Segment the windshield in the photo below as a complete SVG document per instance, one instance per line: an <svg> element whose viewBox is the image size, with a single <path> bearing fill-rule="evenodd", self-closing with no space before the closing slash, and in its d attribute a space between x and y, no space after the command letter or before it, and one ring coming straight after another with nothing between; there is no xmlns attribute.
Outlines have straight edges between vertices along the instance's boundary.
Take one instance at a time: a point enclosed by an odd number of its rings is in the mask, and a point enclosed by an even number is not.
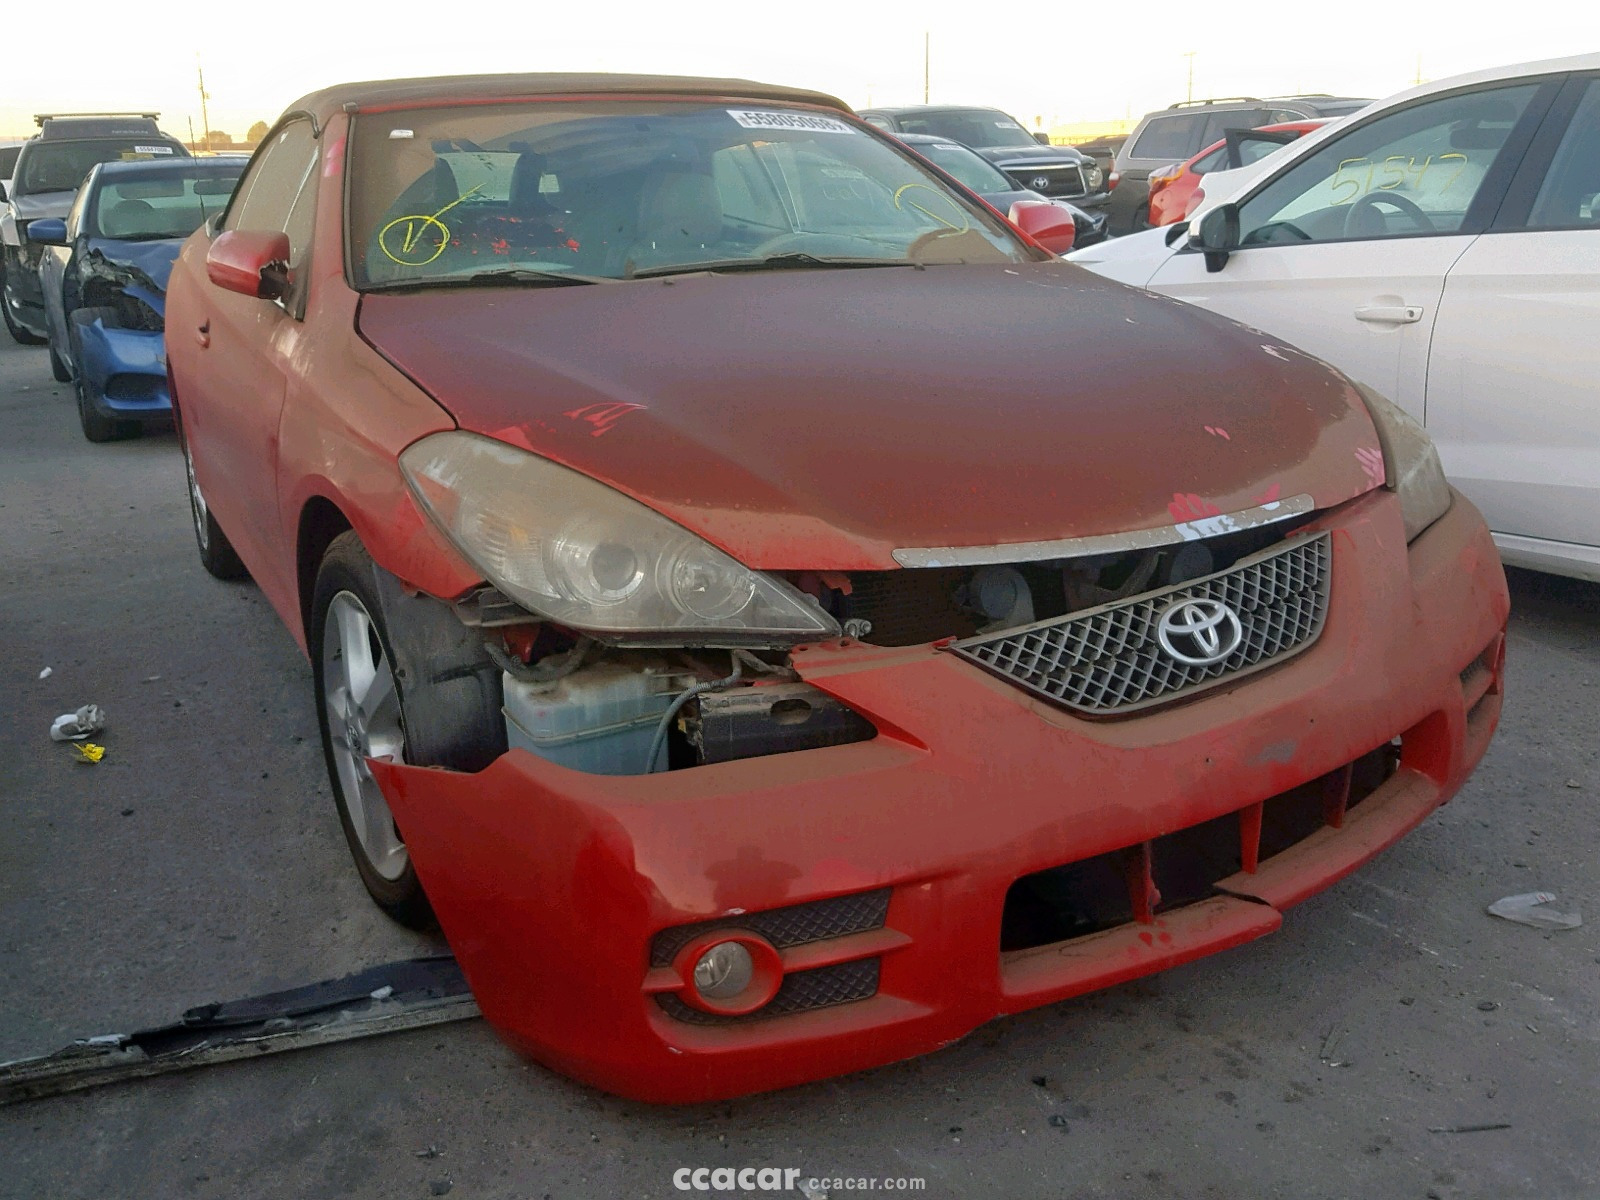
<svg viewBox="0 0 1600 1200"><path fill-rule="evenodd" d="M983 194L1016 191L1016 185L996 167L967 147L952 143L932 143L912 147L973 191Z"/></svg>
<svg viewBox="0 0 1600 1200"><path fill-rule="evenodd" d="M925 134L947 138L971 147L986 148L1038 147L1039 143L1022 125L1001 111L989 109L950 109L904 115L897 119L902 133Z"/></svg>
<svg viewBox="0 0 1600 1200"><path fill-rule="evenodd" d="M773 105L734 108L702 102L511 103L358 116L351 158L348 244L356 287L460 283L498 271L533 280L540 271L607 280L698 269L756 269L800 266L1027 261L1034 257L994 215L962 198L891 142L839 117Z"/></svg>
<svg viewBox="0 0 1600 1200"><path fill-rule="evenodd" d="M172 144L153 139L114 138L50 142L38 141L31 143L22 157L15 189L18 195L54 191L75 191L92 168L102 162L146 160L173 157L183 153Z"/></svg>
<svg viewBox="0 0 1600 1200"><path fill-rule="evenodd" d="M244 166L242 159L232 171L222 171L197 164L187 173L172 170L124 172L119 169L115 176L101 175L86 231L92 236L127 240L187 237L209 217L224 209Z"/></svg>

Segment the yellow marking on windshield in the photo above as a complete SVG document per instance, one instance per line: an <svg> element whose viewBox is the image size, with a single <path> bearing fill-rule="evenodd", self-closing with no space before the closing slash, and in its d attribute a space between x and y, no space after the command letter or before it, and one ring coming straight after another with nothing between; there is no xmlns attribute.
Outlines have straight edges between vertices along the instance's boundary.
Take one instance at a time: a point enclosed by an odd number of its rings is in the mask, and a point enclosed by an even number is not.
<svg viewBox="0 0 1600 1200"><path fill-rule="evenodd" d="M438 218L483 188L484 184L478 184L430 215L415 214L398 217L384 226L378 236L379 249L391 260L401 266L418 267L427 265L440 257L451 238L450 229ZM398 248L394 248L390 243L396 238L400 239Z"/></svg>

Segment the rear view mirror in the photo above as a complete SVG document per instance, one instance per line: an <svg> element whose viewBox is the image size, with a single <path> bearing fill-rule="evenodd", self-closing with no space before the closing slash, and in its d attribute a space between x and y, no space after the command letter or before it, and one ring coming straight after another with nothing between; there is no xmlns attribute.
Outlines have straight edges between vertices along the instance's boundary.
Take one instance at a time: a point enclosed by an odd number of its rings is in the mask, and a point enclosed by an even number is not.
<svg viewBox="0 0 1600 1200"><path fill-rule="evenodd" d="M1020 200L1012 204L1007 219L1031 240L1053 254L1062 255L1071 249L1075 241L1076 227L1072 214L1065 208L1047 201Z"/></svg>
<svg viewBox="0 0 1600 1200"><path fill-rule="evenodd" d="M1207 272L1212 273L1222 271L1231 252L1238 248L1240 240L1240 216L1237 204L1227 203L1208 211L1188 226L1188 248L1204 252Z"/></svg>
<svg viewBox="0 0 1600 1200"><path fill-rule="evenodd" d="M219 288L262 299L275 299L286 293L288 280L289 239L285 233L276 231L229 231L218 235L207 253L206 264L208 279Z"/></svg>
<svg viewBox="0 0 1600 1200"><path fill-rule="evenodd" d="M65 221L58 218L41 218L29 222L26 228L27 240L36 244L63 246L67 243Z"/></svg>

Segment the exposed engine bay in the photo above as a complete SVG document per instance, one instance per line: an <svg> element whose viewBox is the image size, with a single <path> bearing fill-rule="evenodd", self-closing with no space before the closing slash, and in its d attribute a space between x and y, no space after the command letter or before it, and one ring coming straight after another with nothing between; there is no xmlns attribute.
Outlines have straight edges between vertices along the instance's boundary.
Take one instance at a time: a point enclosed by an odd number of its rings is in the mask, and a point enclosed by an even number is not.
<svg viewBox="0 0 1600 1200"><path fill-rule="evenodd" d="M783 648L634 648L612 645L537 619L490 587L454 607L465 624L481 627L487 653L501 673L506 743L572 769L595 774L646 774L867 740L877 734L873 724L827 693L800 680ZM1168 546L1076 558L978 566L847 572L789 572L786 578L838 621L848 638L879 646L910 646L1012 629L1073 614L1213 574L1281 540L1309 517Z"/></svg>

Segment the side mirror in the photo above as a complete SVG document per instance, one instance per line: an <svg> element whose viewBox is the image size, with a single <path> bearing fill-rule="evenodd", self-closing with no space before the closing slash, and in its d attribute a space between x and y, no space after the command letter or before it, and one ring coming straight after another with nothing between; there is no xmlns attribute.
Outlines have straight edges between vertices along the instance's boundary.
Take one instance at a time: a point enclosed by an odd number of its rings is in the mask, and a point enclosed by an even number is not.
<svg viewBox="0 0 1600 1200"><path fill-rule="evenodd" d="M41 218L29 222L26 229L27 241L44 245L65 246L67 242L65 221L58 218Z"/></svg>
<svg viewBox="0 0 1600 1200"><path fill-rule="evenodd" d="M1240 217L1238 205L1227 203L1214 208L1189 224L1187 248L1204 252L1207 273L1220 272L1228 260L1230 253L1240 245Z"/></svg>
<svg viewBox="0 0 1600 1200"><path fill-rule="evenodd" d="M1029 239L1053 254L1061 255L1072 249L1076 234L1076 225L1072 215L1067 209L1047 201L1020 200L1011 205L1007 219Z"/></svg>
<svg viewBox="0 0 1600 1200"><path fill-rule="evenodd" d="M1052 145L1052 141L1048 132L1040 130L1033 133L1034 139L1041 144L1047 146Z"/></svg>
<svg viewBox="0 0 1600 1200"><path fill-rule="evenodd" d="M212 243L206 257L207 276L213 284L226 290L261 299L275 299L287 292L290 245L286 234L278 231L230 231L220 234Z"/></svg>

